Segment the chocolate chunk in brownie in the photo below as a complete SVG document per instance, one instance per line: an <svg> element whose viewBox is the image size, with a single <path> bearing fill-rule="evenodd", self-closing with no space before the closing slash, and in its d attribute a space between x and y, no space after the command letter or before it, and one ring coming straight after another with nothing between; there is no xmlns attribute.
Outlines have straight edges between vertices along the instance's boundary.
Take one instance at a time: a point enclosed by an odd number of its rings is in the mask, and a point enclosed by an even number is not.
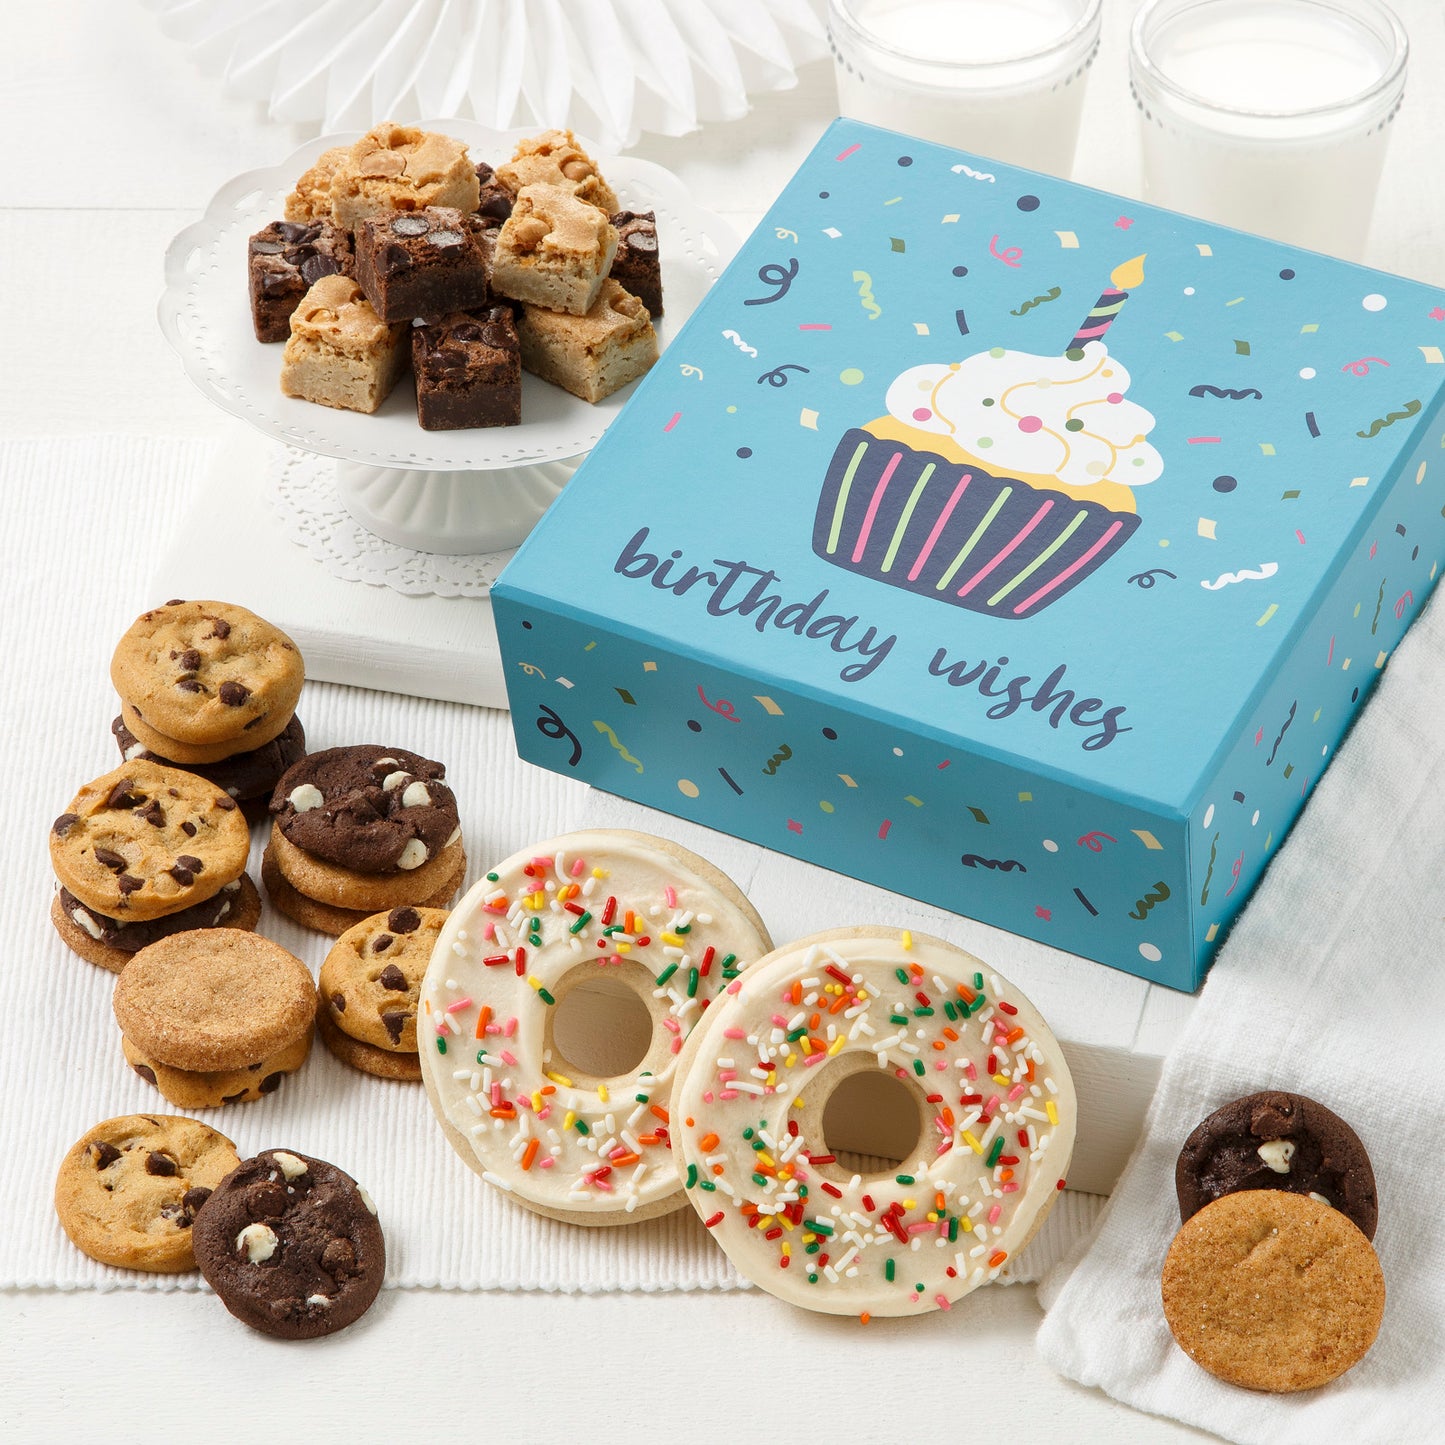
<svg viewBox="0 0 1445 1445"><path fill-rule="evenodd" d="M419 317L435 317L487 305L489 295L486 261L478 237L486 228L478 217L450 207L430 207L415 212L387 213L365 219L356 235L356 280L383 323L391 324Z"/></svg>
<svg viewBox="0 0 1445 1445"><path fill-rule="evenodd" d="M434 322L414 325L411 337L419 423L426 430L515 425L521 421L521 371L519 343L511 309L503 305L480 311L450 315Z"/></svg>
<svg viewBox="0 0 1445 1445"><path fill-rule="evenodd" d="M253 324L257 340L264 342L284 341L289 337L289 320L304 294L317 279L330 274L352 274L353 260L350 235L325 220L304 224L283 221L273 222L250 238L248 249L248 273Z"/></svg>
<svg viewBox="0 0 1445 1445"><path fill-rule="evenodd" d="M662 283L657 231L654 212L639 213L620 211L610 218L619 235L617 249L609 274L627 291L641 300L653 319L663 314Z"/></svg>

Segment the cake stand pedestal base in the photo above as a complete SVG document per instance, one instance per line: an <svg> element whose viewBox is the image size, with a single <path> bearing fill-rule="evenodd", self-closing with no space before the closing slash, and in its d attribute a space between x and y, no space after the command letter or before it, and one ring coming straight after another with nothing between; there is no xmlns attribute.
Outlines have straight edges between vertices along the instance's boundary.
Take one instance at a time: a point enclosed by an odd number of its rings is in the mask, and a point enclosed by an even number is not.
<svg viewBox="0 0 1445 1445"><path fill-rule="evenodd" d="M337 490L343 506L360 525L388 542L420 551L448 555L466 555L504 551L516 547L526 537L572 475L582 458L483 471L438 471L405 469L338 461L336 467Z"/></svg>

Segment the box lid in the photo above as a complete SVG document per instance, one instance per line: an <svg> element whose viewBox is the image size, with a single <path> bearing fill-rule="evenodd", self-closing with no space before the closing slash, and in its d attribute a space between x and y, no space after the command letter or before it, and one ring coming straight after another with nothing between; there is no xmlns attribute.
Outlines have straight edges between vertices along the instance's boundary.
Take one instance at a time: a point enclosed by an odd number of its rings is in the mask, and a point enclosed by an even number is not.
<svg viewBox="0 0 1445 1445"><path fill-rule="evenodd" d="M828 132L505 573L498 592L536 598L880 716L905 713L919 729L1001 759L1184 814L1249 704L1288 654L1352 541L1360 538L1439 405L1445 372L1445 298L1419 284L856 123L838 122Z"/></svg>

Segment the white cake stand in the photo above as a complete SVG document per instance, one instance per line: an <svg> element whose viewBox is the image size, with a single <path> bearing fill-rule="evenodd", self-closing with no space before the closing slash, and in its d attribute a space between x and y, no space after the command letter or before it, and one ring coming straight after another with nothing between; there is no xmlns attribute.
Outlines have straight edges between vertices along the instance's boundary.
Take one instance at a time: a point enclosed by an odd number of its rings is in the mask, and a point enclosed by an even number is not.
<svg viewBox="0 0 1445 1445"><path fill-rule="evenodd" d="M279 442L336 460L338 493L359 524L390 542L428 552L467 554L496 552L515 546L526 536L632 392L631 385L593 406L529 375L523 378L522 423L515 427L429 432L419 429L411 380L401 382L376 414L339 411L283 396L278 386L281 346L254 340L246 282L247 238L282 213L283 197L323 150L356 140L353 133L322 137L302 147L279 165L238 175L219 190L201 220L176 235L165 255L165 289L157 308L160 325L192 381L217 405ZM676 176L650 162L592 152L625 209L656 212L667 313L656 325L665 348L729 260L737 242L724 221L694 204ZM502 162L525 131L496 131L466 120L421 122L421 126L462 139L474 158Z"/></svg>

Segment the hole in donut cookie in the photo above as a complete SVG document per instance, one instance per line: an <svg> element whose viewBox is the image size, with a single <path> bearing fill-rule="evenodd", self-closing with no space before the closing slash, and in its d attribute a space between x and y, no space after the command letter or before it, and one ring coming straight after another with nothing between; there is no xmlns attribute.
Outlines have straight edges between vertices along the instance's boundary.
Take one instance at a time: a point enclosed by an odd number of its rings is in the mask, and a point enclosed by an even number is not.
<svg viewBox="0 0 1445 1445"><path fill-rule="evenodd" d="M601 1081L632 1073L644 1061L653 1043L652 1015L638 991L616 973L589 972L564 992L559 989L557 1004L549 1011L547 1043L551 1052L550 1068L570 1077L584 1076Z"/></svg>
<svg viewBox="0 0 1445 1445"><path fill-rule="evenodd" d="M916 1158L923 1132L923 1116L917 1091L895 1075L871 1066L846 1074L826 1097L820 1121L825 1151L836 1156L836 1167L845 1178L854 1174L893 1174L898 1166Z"/></svg>

